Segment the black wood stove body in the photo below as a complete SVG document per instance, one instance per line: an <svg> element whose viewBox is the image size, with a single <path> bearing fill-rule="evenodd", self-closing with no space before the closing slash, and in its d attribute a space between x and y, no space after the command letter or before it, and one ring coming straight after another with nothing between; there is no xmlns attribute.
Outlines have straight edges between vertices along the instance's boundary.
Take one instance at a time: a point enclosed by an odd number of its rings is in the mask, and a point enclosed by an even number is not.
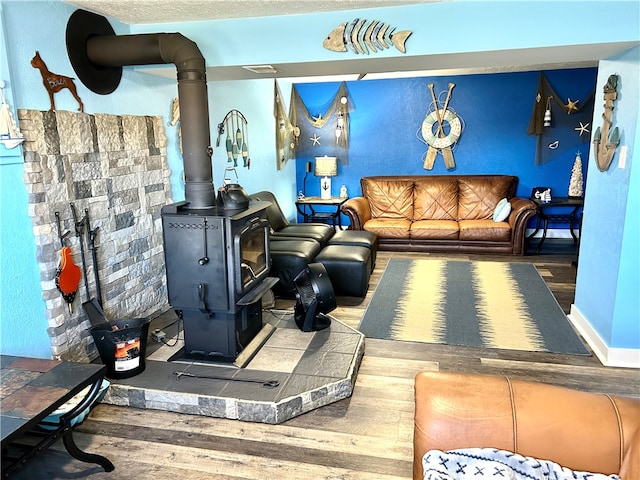
<svg viewBox="0 0 640 480"><path fill-rule="evenodd" d="M185 357L196 359L227 360L233 361L262 328L262 314L261 297L277 280L268 276L271 265L269 246L269 224L266 218L267 202L252 202L247 209L240 211L224 211L215 207L195 210L189 209L186 201L162 207L162 216L168 295L169 302L183 321Z"/></svg>

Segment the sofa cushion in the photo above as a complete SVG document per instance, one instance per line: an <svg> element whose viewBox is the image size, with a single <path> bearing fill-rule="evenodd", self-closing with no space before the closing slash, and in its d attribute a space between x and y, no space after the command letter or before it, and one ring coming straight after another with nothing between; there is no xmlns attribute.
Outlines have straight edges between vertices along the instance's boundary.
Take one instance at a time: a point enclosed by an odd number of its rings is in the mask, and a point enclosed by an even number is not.
<svg viewBox="0 0 640 480"><path fill-rule="evenodd" d="M631 442L630 442L619 473L621 477L627 479L640 478L640 430L637 430Z"/></svg>
<svg viewBox="0 0 640 480"><path fill-rule="evenodd" d="M506 176L488 176L478 175L476 176L463 176L459 178L459 193L458 220L477 219L491 219L496 205L503 197L510 198L513 196L514 183L518 177Z"/></svg>
<svg viewBox="0 0 640 480"><path fill-rule="evenodd" d="M321 247L325 246L335 233L335 231L333 227L327 224L313 223L302 223L298 224L290 223L279 230L271 233L270 238L277 240L281 238L295 238L312 239L320 243Z"/></svg>
<svg viewBox="0 0 640 480"><path fill-rule="evenodd" d="M435 176L417 179L414 188L414 207L413 220L457 220L458 212L458 183L457 178L449 176Z"/></svg>
<svg viewBox="0 0 640 480"><path fill-rule="evenodd" d="M369 177L361 178L361 185L363 196L369 200L372 218L382 217L393 219L402 219L413 220L413 191L414 185L413 180L403 179L402 178L396 179Z"/></svg>
<svg viewBox="0 0 640 480"><path fill-rule="evenodd" d="M421 460L424 454L433 449L447 450L489 446L531 457L548 459L573 470L612 473L624 471L630 473L639 471L620 469L620 462L634 445L633 437L640 432L640 403L637 399L583 392L547 384L496 376L441 372L422 372L416 376L415 384L414 445L414 479L422 478ZM621 476L626 479L640 478L635 476Z"/></svg>
<svg viewBox="0 0 640 480"><path fill-rule="evenodd" d="M411 223L410 238L415 239L438 239L457 240L459 237L459 223L454 220L418 220Z"/></svg>
<svg viewBox="0 0 640 480"><path fill-rule="evenodd" d="M492 218L480 220L462 220L458 222L460 231L459 236L459 240L476 240L492 242L494 241L507 242L511 240L511 230L510 225L506 222L494 222Z"/></svg>
<svg viewBox="0 0 640 480"><path fill-rule="evenodd" d="M364 229L375 234L379 237L388 238L394 238L405 239L409 238L409 231L411 227L411 222L405 219L374 218L364 223Z"/></svg>

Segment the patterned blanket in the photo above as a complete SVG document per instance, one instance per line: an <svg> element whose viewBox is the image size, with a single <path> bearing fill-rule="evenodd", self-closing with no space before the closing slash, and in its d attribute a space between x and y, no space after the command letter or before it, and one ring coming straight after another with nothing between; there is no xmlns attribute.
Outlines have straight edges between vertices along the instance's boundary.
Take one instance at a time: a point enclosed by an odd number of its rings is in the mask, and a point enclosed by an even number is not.
<svg viewBox="0 0 640 480"><path fill-rule="evenodd" d="M527 457L511 452L490 448L471 448L445 452L437 450L431 450L424 455L422 462L425 480L475 480L486 479L509 480L620 480L620 476L583 472L576 472L550 461Z"/></svg>

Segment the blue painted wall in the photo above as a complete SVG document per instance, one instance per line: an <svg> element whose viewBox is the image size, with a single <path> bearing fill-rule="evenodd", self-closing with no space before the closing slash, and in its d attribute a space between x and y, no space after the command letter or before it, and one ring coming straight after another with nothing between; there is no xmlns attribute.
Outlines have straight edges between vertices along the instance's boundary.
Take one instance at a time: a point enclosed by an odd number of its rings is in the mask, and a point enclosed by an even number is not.
<svg viewBox="0 0 640 480"><path fill-rule="evenodd" d="M240 166L236 168L240 184L250 193L266 190L272 191L281 201L282 207L291 216L295 208L293 194L295 190L295 162L288 162L282 170L278 171L275 159L275 118L273 114L273 104L274 84L273 80L245 80L241 82L208 82L210 120L212 131L212 146L216 143L217 135L216 130L217 126L231 109L238 109L247 119L248 126L246 133L248 140L250 168ZM226 167L234 167L228 160L225 145L226 130L221 138L220 147L214 149L213 159L214 185L218 186L222 185ZM229 172L230 178L234 178L233 173ZM239 161L239 166L244 162Z"/></svg>
<svg viewBox="0 0 640 480"><path fill-rule="evenodd" d="M41 299L42 293L39 282L40 278L36 261L36 249L28 209L27 193L23 179L24 170L21 146L6 150L0 143L0 347L0 353L28 354L40 358L49 358L51 349L50 340L47 334L44 303ZM11 107L16 105L12 102L14 81L9 70L10 57L4 33L0 37L0 78L5 84L4 93ZM0 27L4 30L5 19L2 2L0 5ZM12 107L12 114L16 118L16 109Z"/></svg>
<svg viewBox="0 0 640 480"><path fill-rule="evenodd" d="M617 57L601 62L598 78L598 102L594 115L597 125L602 125L602 88L611 74L619 75L618 98L614 105L613 122L621 131L620 145L627 147L626 168L619 168L619 151L615 154L611 167L605 172L600 172L595 165L594 153L590 154L589 165L590 173L587 184L579 266L576 287L575 305L605 343L612 347L638 349L640 345L640 262L639 258L640 246L639 219L638 212L640 204L640 165L633 162L634 153L640 150L638 120L640 73L640 46Z"/></svg>
<svg viewBox="0 0 640 480"><path fill-rule="evenodd" d="M581 151L585 178L590 136L583 135L581 145L541 165L535 165L537 136L526 134L535 100L540 72L536 72L430 77L347 82L347 89L356 109L350 114L350 139L348 165L339 165L338 176L332 179L333 194L337 195L341 184L346 184L350 196L361 195L359 180L363 175L428 174L506 174L519 176L518 196L528 197L534 186L549 186L556 196L566 196L576 151ZM427 149L421 133L421 126L432 102L427 84L433 83L436 94L443 103L449 81L455 84L449 105L463 120L463 132L453 151L456 165L455 169L447 170L440 154L432 170L424 170L423 163ZM585 100L594 90L597 72L596 68L544 71L557 94L564 98ZM307 107L326 105L331 100L340 86L336 83L312 83L295 85ZM313 161L316 155L335 154L334 139L322 139L320 146L311 146L310 138L300 138L306 149L298 158L298 190L302 190L305 161ZM319 195L319 180L311 175L307 180L307 195ZM311 110L310 115L322 113Z"/></svg>
<svg viewBox="0 0 640 480"><path fill-rule="evenodd" d="M235 65L306 61L337 61L355 57L352 53L339 54L321 48L318 41L339 23L358 16L383 19L399 28L415 31L406 46L411 55L464 53L464 52L639 40L638 1L608 2L553 2L553 15L544 16L545 29L539 28L540 2L509 2L457 1L406 7L392 7L372 10L182 24L128 26L111 20L117 34L178 31L196 42L210 65ZM508 168L521 173L523 193L541 179L566 189L572 158L534 168L531 157L517 158L506 149L512 147L529 154L534 141L524 134L532 105L528 86L535 90L536 80L530 73L457 77L452 103L468 125L455 156L461 170L480 171L482 163L496 172ZM35 260L35 248L28 215L28 198L22 181L22 165L0 166L1 185L2 271L0 278L0 352L36 356L49 356L48 328ZM64 35L68 18L76 7L57 1L0 1L3 20L1 38L6 41L0 74L6 83L10 70L9 101L14 108L49 109L48 100L38 72L28 64L37 49L53 72L75 76L66 55ZM426 97L425 79L407 79L396 85L390 81L365 81L349 86L356 103L352 152L348 174L352 180L376 168L420 169L423 145L414 138L427 106L419 99L409 103L400 118L413 118L409 135L395 123L387 122L388 112L370 98L379 87L406 101L406 84L409 91ZM232 107L241 110L248 119L252 168L239 170L240 182L249 191L274 190L290 218L295 213L293 202L301 176L290 161L281 172L276 170L272 92L273 80L222 82L209 78L210 120L213 142L216 125ZM116 92L107 96L96 95L79 84L79 92L89 113L162 115L167 120L168 154L174 200L183 200L182 165L177 146L175 128L168 126L171 100L178 94L175 80L143 73L143 69L125 68L123 79ZM614 346L629 332L628 322L613 312L624 311L628 300L618 295L613 308L605 313ZM512 103L501 104L482 89L498 90L523 109L521 120L505 125L497 135L494 118L511 116ZM612 245L621 258L618 279L627 275L623 255L629 255L635 237L625 229ZM375 129L392 133L379 151L367 152L362 139ZM220 186L226 161L224 150L216 150L213 157L214 183ZM74 111L78 106L66 91L57 95L57 108ZM606 268L595 250L581 257L581 263L595 264L597 272ZM375 55L393 60L403 54L391 49ZM638 69L637 53L623 62L625 67ZM621 22L601 22L604 9ZM626 291L633 290L633 282L617 281ZM451 77L440 77L433 81L440 88ZM607 215L593 215L593 221L607 223ZM624 344L640 350L640 339ZM412 151L407 155L406 145L395 143L401 137ZM7 253L19 261L8 266ZM448 19L441 21L425 23L427 18ZM13 163L0 152L2 163ZM627 218L637 220L633 213L624 211ZM287 85L280 86L288 100ZM335 84L324 87L334 93ZM630 114L637 122L637 110Z"/></svg>

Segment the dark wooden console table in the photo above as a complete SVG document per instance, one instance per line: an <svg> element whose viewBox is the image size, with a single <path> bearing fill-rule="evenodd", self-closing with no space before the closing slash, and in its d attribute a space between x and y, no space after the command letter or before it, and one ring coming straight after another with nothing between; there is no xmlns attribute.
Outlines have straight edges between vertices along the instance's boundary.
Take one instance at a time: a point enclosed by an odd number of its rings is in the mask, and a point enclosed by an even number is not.
<svg viewBox="0 0 640 480"><path fill-rule="evenodd" d="M530 199L535 203L538 211L537 216L536 227L534 231L528 238L531 239L535 236L542 226L543 230L542 236L536 248L536 253L539 253L546 238L549 223L568 223L569 227L574 243L577 244L578 238L574 230L579 229L581 222L581 211L585 200L581 197L555 197L549 202L543 203L538 198L531 197ZM564 209L566 211L561 213L556 210Z"/></svg>
<svg viewBox="0 0 640 480"><path fill-rule="evenodd" d="M85 411L96 399L100 391L106 369L105 365L70 362L0 355L0 422L2 462L2 478L9 478L33 457L61 438L67 451L75 458L81 461L98 464L108 472L115 470L113 464L103 456L84 452L76 445L72 436L72 423L77 416ZM46 423L47 429L39 426L45 418L82 391L90 387L86 396L67 412L61 415L58 423Z"/></svg>
<svg viewBox="0 0 640 480"><path fill-rule="evenodd" d="M341 207L348 199L348 197L332 197L328 199L323 199L318 196L309 196L296 199L296 207L298 211L303 217L305 223L312 222L317 222L324 223L331 222L334 226L337 225L342 229L342 224L340 212ZM329 206L334 208L329 211L316 211L315 207L319 206ZM309 207L309 212L305 209Z"/></svg>

